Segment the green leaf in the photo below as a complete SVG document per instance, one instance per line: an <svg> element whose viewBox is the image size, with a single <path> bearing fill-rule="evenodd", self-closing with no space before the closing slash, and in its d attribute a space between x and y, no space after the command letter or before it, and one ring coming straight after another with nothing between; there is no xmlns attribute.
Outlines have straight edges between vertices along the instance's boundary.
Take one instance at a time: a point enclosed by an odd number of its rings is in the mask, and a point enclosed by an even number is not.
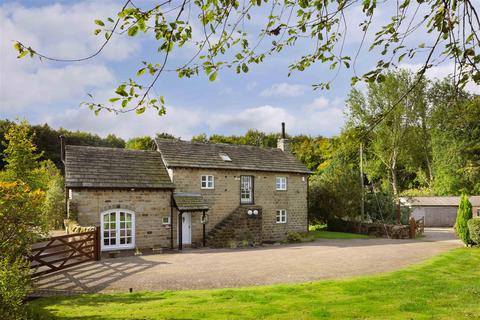
<svg viewBox="0 0 480 320"><path fill-rule="evenodd" d="M249 69L248 67L244 62L241 67L243 72L246 73L250 70Z"/></svg>
<svg viewBox="0 0 480 320"><path fill-rule="evenodd" d="M98 35L101 31L101 29L97 29L94 31L94 35Z"/></svg>
<svg viewBox="0 0 480 320"><path fill-rule="evenodd" d="M22 52L22 46L19 42L15 42L14 45L14 49L20 53Z"/></svg>
<svg viewBox="0 0 480 320"><path fill-rule="evenodd" d="M22 51L17 57L18 59L22 58L28 54L28 51L26 50Z"/></svg>
<svg viewBox="0 0 480 320"><path fill-rule="evenodd" d="M144 74L146 69L147 68L143 68L137 71L137 76L140 76Z"/></svg>
<svg viewBox="0 0 480 320"><path fill-rule="evenodd" d="M98 19L94 21L95 23L96 24L100 26L105 26L104 22L102 20L98 20Z"/></svg>
<svg viewBox="0 0 480 320"><path fill-rule="evenodd" d="M135 114L140 114L144 113L146 109L145 107L140 107L142 108L137 108L135 112L137 113Z"/></svg>
<svg viewBox="0 0 480 320"><path fill-rule="evenodd" d="M214 82L217 76L217 72L214 72L210 74L209 79L209 80L213 82L213 80Z"/></svg>
<svg viewBox="0 0 480 320"><path fill-rule="evenodd" d="M125 90L126 86L127 85L123 84L121 85L117 88L115 92L119 95L126 97L128 96L128 94Z"/></svg>
<svg viewBox="0 0 480 320"><path fill-rule="evenodd" d="M113 98L109 99L109 102L113 103L121 99L117 97L118 98Z"/></svg>
<svg viewBox="0 0 480 320"><path fill-rule="evenodd" d="M128 29L128 35L131 36L135 36L138 32L138 28L139 30L138 26L135 25Z"/></svg>

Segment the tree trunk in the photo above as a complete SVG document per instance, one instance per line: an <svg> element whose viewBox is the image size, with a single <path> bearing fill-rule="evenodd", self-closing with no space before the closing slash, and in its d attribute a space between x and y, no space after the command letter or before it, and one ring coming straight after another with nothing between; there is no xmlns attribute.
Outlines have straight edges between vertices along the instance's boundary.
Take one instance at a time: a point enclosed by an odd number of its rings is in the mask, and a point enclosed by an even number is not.
<svg viewBox="0 0 480 320"><path fill-rule="evenodd" d="M397 152L395 149L392 155L392 159L390 167L391 178L392 188L394 195L397 196L398 194L398 184L396 167L397 153Z"/></svg>

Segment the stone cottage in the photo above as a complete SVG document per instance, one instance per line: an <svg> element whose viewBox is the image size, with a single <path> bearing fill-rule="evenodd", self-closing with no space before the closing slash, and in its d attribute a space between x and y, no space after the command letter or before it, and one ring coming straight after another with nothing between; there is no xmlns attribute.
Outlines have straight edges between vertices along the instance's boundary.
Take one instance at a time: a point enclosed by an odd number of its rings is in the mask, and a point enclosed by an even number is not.
<svg viewBox="0 0 480 320"><path fill-rule="evenodd" d="M112 250L161 247L205 246L218 247L283 240L289 232L307 232L307 195L309 170L289 152L287 139L283 138L278 140L278 148L264 148L252 146L190 142L168 139L156 139L157 150L145 151L67 145L64 150L65 181L68 197L68 214L82 225L95 225L101 227L102 251Z"/></svg>

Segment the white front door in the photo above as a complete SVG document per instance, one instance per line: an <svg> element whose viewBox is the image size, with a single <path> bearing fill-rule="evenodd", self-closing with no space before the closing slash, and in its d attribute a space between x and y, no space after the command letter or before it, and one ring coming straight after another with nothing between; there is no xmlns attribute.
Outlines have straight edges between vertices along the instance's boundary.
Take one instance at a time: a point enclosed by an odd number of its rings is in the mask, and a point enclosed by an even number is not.
<svg viewBox="0 0 480 320"><path fill-rule="evenodd" d="M191 213L189 212L184 212L182 215L182 243L185 244L191 244Z"/></svg>

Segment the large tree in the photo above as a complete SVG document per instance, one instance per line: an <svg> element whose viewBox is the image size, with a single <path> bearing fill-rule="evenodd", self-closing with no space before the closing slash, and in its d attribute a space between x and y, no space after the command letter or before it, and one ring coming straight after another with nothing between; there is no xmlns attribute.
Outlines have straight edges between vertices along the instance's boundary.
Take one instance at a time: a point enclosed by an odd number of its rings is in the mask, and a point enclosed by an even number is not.
<svg viewBox="0 0 480 320"><path fill-rule="evenodd" d="M352 81L383 82L389 69L409 60L419 65L417 72L420 80L429 68L447 61L455 63L455 84L463 86L470 80L480 85L480 71L478 67L480 59L478 30L480 26L480 19L473 0L404 0L400 1L352 0L282 0L252 0L248 1L228 0L170 0L158 2L150 7L131 0L126 0L115 17L98 17L94 34L106 37L103 45L95 52L88 56L68 59L53 58L19 42L14 44L20 58L28 55L47 60L75 62L93 59L116 37L123 34L133 37L145 33L155 38L158 43L156 50L160 56L153 61L143 61L139 67L136 78L132 77L119 85L109 102L97 101L87 102L88 106L97 113L102 110L143 113L147 108L156 108L161 115L165 112L164 97L152 95L152 89L163 73L173 71L180 77L190 77L204 73L214 82L219 71L230 68L239 73L247 73L252 65L260 63L289 47L299 47L299 56L291 62L288 72L302 71L317 63L324 63L333 70L331 79L313 83L314 88L328 88L341 70L353 68ZM357 61L365 48L377 61L376 65L362 74L357 73ZM194 52L189 59L175 66L166 65L177 50L190 51L193 47ZM362 39L357 48L346 47L345 43L351 38ZM400 102L417 83L412 83L399 97ZM360 23L352 23L353 18Z"/></svg>

